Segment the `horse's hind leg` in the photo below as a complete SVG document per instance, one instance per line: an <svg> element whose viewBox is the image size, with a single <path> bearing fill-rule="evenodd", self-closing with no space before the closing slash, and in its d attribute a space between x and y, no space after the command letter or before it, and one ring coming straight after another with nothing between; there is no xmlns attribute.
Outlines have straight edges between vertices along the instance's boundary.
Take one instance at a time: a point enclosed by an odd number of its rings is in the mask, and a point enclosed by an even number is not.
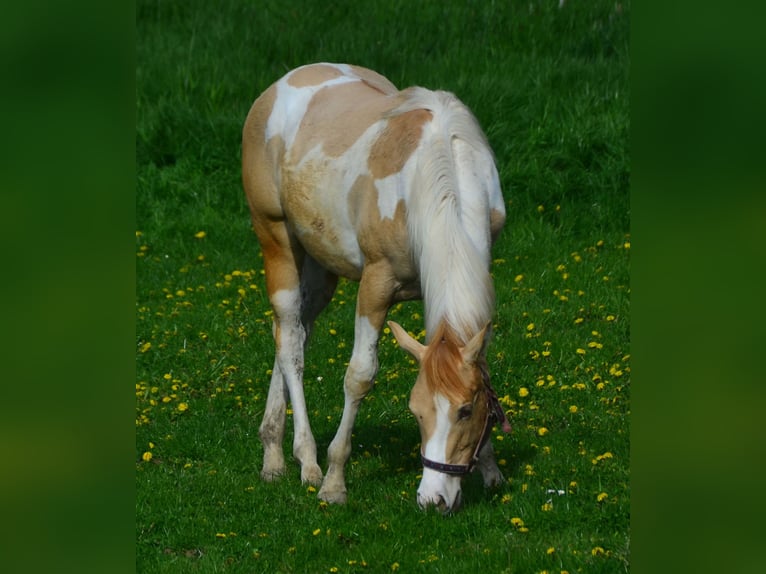
<svg viewBox="0 0 766 574"><path fill-rule="evenodd" d="M275 358L264 416L259 429L259 434L264 450L263 464L261 472L261 478L266 481L271 481L283 475L285 470L285 464L283 452L283 443L285 423L287 390L279 365L279 361Z"/></svg>
<svg viewBox="0 0 766 574"><path fill-rule="evenodd" d="M273 331L276 349L276 359L263 420L259 432L264 448L264 464L261 475L268 480L285 472L282 451L286 405L285 390L289 396L293 412L294 431L293 454L301 465L301 478L304 483L319 484L323 478L316 459L316 444L310 427L303 388L304 348L306 340L306 330L304 326L300 274L305 254L290 235L285 224L280 221L259 221L254 222L263 251L267 289L274 314Z"/></svg>

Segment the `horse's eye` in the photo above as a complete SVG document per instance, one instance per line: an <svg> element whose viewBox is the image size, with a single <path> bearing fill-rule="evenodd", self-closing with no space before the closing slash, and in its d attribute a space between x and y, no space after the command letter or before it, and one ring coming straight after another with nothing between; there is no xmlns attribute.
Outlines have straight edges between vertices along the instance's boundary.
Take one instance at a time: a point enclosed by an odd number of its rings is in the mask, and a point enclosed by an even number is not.
<svg viewBox="0 0 766 574"><path fill-rule="evenodd" d="M473 405L470 403L462 405L457 412L457 419L458 421L467 419L472 415Z"/></svg>

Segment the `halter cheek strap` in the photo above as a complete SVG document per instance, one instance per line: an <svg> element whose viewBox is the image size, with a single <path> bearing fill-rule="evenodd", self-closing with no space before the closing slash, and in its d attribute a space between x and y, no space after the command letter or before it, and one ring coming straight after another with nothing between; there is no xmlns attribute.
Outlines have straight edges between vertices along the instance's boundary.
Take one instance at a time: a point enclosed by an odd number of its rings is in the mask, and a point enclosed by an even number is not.
<svg viewBox="0 0 766 574"><path fill-rule="evenodd" d="M483 364L481 370L482 378L484 382L487 401L487 413L481 436L468 463L464 464L456 464L442 463L426 458L421 449L421 458L423 467L447 474L461 476L470 473L474 468L479 459L479 453L489 437L489 433L494 423L501 423L503 432L507 433L511 431L511 426L495 392L490 385L488 369Z"/></svg>

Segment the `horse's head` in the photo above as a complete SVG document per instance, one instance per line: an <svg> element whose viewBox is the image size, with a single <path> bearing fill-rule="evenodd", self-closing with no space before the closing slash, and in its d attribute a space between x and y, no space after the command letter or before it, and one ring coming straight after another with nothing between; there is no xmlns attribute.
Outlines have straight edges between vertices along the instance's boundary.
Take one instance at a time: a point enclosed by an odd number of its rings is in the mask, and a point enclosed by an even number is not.
<svg viewBox="0 0 766 574"><path fill-rule="evenodd" d="M462 347L450 327L440 328L427 347L414 339L399 324L388 322L400 346L411 354L420 364L419 374L411 393L409 407L419 424L421 435L421 454L424 467L417 498L420 506L424 508L433 504L445 512L457 509L461 501L461 477L472 470L478 459L479 451L487 439L494 420L493 397L486 368L485 353L489 330L489 324L474 336Z"/></svg>

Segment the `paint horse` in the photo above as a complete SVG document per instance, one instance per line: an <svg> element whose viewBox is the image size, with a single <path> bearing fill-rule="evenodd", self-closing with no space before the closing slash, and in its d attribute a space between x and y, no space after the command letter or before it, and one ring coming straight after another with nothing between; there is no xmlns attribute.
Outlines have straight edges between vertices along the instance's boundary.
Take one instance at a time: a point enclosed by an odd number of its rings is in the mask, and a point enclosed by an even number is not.
<svg viewBox="0 0 766 574"><path fill-rule="evenodd" d="M252 105L244 125L242 145L243 184L263 256L267 289L272 309L276 354L263 421L258 432L265 450L261 477L269 482L285 472L283 444L287 398L291 401L294 423L293 455L300 462L302 482L321 486L318 496L329 503L344 503L347 498L344 469L351 452L352 429L361 402L371 389L378 369L377 344L389 307L399 301L423 298L427 344L421 344L396 323L388 323L399 345L419 361L419 372L408 403L420 426L423 473L417 496L420 507L435 505L445 512L460 506L462 476L478 465L487 487L503 481L488 436L495 421L509 424L490 386L485 356L494 308L494 289L489 270L491 245L505 222L505 208L493 155L475 117L453 94L416 87L400 90L378 73L357 66L321 63L294 69L268 88ZM344 379L345 402L341 422L328 450L328 471L322 479L303 391L304 349L315 319L331 299L339 276L359 281L353 350Z"/></svg>

